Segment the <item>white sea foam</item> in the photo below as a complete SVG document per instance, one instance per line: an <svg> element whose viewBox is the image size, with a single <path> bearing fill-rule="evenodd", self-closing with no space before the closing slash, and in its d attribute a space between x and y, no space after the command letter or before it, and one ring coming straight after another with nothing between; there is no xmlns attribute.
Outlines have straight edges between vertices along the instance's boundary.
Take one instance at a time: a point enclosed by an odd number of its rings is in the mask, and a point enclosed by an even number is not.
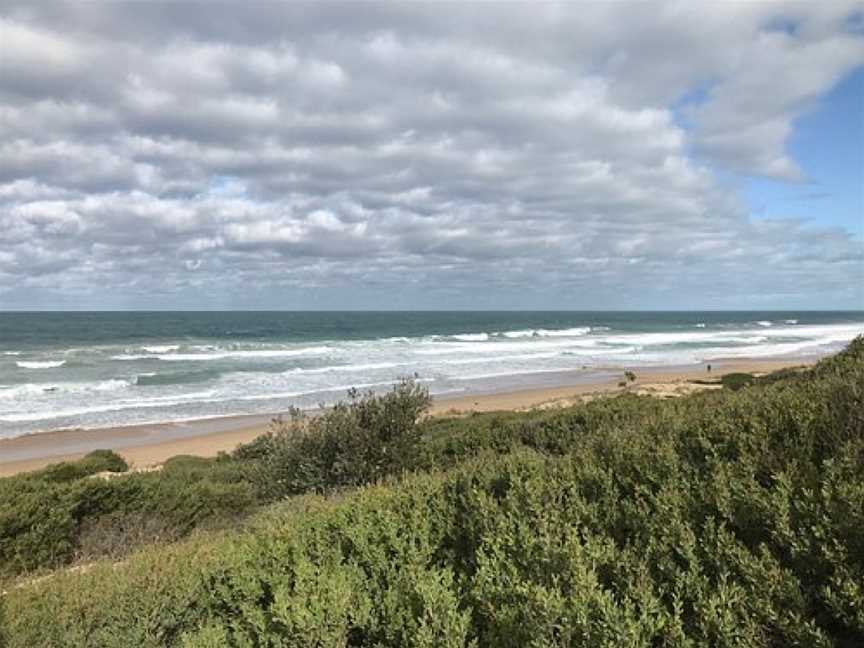
<svg viewBox="0 0 864 648"><path fill-rule="evenodd" d="M525 330L520 330L508 331L497 334L504 337L511 338L536 337L536 331L533 329L529 329Z"/></svg>
<svg viewBox="0 0 864 648"><path fill-rule="evenodd" d="M24 400L47 396L54 398L65 395L81 395L98 392L109 392L124 389L131 385L128 381L120 379L112 379L102 381L90 382L60 383L29 383L8 387L0 388L0 401Z"/></svg>
<svg viewBox="0 0 864 648"><path fill-rule="evenodd" d="M591 331L591 327L574 327L576 328L571 328L559 330L553 330L539 329L537 332L540 337L576 337L589 334Z"/></svg>
<svg viewBox="0 0 864 648"><path fill-rule="evenodd" d="M7 356L20 356L22 352L18 351L4 351L2 355Z"/></svg>
<svg viewBox="0 0 864 648"><path fill-rule="evenodd" d="M705 328L706 326L706 324L704 323L697 323L695 326L698 328Z"/></svg>
<svg viewBox="0 0 864 648"><path fill-rule="evenodd" d="M441 359L436 362L436 365L470 365L495 362L498 363L513 360L527 361L525 360L549 359L561 356L559 352L542 352L540 353L529 353L505 355L496 355L490 358L488 357L461 359Z"/></svg>
<svg viewBox="0 0 864 648"><path fill-rule="evenodd" d="M456 340L463 341L485 341L489 340L489 335L486 333L475 333L471 334L460 334L449 336Z"/></svg>
<svg viewBox="0 0 864 648"><path fill-rule="evenodd" d="M346 392L352 389L359 389L361 390L393 385L395 381L393 380L338 385L288 392L267 393L237 397L235 400L246 401L271 400L289 398L293 398L301 396L334 392ZM434 378L419 378L415 381L424 383L433 382Z"/></svg>
<svg viewBox="0 0 864 648"><path fill-rule="evenodd" d="M507 338L522 338L545 337L574 337L586 335L591 332L591 327L575 327L571 328L557 330L543 329L530 329L507 331L496 334Z"/></svg>
<svg viewBox="0 0 864 648"><path fill-rule="evenodd" d="M755 322L760 326L765 327L769 327L773 326L773 323L769 321L765 320Z"/></svg>
<svg viewBox="0 0 864 648"><path fill-rule="evenodd" d="M283 374L300 375L309 375L333 373L340 372L351 373L361 371L388 369L406 365L407 363L381 362L383 363L362 363L356 364L336 365L314 368L294 368L286 370Z"/></svg>
<svg viewBox="0 0 864 648"><path fill-rule="evenodd" d="M783 321L785 322L784 323L792 325L797 325L799 320L795 319L787 319Z"/></svg>
<svg viewBox="0 0 864 648"><path fill-rule="evenodd" d="M66 361L17 361L16 364L19 368L32 369L42 369L62 367Z"/></svg>
<svg viewBox="0 0 864 648"><path fill-rule="evenodd" d="M330 346L318 346L313 347L289 349L226 350L206 353L170 353L148 354L121 354L112 356L113 360L133 361L138 360L183 361L207 361L227 359L254 359L277 358L289 358L298 356L321 355L325 354L332 350Z"/></svg>
<svg viewBox="0 0 864 648"><path fill-rule="evenodd" d="M146 352L150 354L163 354L175 351L181 347L178 345L155 345L153 346L143 346L142 349Z"/></svg>
<svg viewBox="0 0 864 648"><path fill-rule="evenodd" d="M207 398L214 396L216 392L212 391L174 396L113 400L109 402L81 407L71 407L63 409L42 410L10 413L0 412L0 421L16 423L38 421L134 409L146 409L170 407L191 403L206 402Z"/></svg>
<svg viewBox="0 0 864 648"><path fill-rule="evenodd" d="M543 350L552 350L572 346L568 341L556 340L543 340L539 339L533 340L527 340L516 342L505 340L496 341L492 343L467 343L457 342L420 346L412 350L413 354L425 357L500 354L505 353L512 354L518 352L537 352Z"/></svg>

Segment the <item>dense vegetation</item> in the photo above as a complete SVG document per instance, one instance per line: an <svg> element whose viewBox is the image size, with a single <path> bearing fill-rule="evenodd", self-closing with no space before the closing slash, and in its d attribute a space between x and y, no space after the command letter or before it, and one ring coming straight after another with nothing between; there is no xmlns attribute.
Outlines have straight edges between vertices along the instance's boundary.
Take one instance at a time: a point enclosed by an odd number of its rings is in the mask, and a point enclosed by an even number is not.
<svg viewBox="0 0 864 648"><path fill-rule="evenodd" d="M159 473L140 473L112 478L113 473L127 469L122 457L107 451L95 451L80 461L54 465L42 470L0 480L0 577L65 565L76 559L83 560L103 556L117 557L140 544L160 540L176 540L199 526L229 521L247 513L255 502L254 491L236 469L238 465L226 462L210 462L184 457L173 458Z"/></svg>
<svg viewBox="0 0 864 648"><path fill-rule="evenodd" d="M57 480L58 468L0 482L0 559L7 574L69 562L80 548L82 534L101 521L101 538L156 517L170 540L203 525L210 528L181 542L153 544L116 563L108 560L39 578L24 575L6 585L0 645L27 646L837 646L864 646L864 339L859 338L843 353L801 373L790 372L676 400L625 395L563 410L416 421L427 396L408 382L384 398L357 397L321 417L278 426L272 434L218 461L179 459L160 473L103 479L73 475ZM211 528L257 507L240 528Z"/></svg>

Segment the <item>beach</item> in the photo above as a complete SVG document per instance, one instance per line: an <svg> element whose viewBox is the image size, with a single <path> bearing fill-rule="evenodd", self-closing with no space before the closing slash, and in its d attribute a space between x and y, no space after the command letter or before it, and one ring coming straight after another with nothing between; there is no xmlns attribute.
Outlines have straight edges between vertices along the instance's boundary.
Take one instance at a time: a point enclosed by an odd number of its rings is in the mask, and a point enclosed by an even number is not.
<svg viewBox="0 0 864 648"><path fill-rule="evenodd" d="M267 432L279 412L265 415L217 417L184 421L112 427L86 430L65 430L32 434L0 440L0 477L37 469L56 462L76 459L95 449L112 449L122 455L134 470L152 470L171 457L181 455L212 457L221 452L229 452ZM567 406L595 396L612 395L626 391L619 385L623 377L623 371L612 377L599 373L593 381L580 375L570 383L527 389L435 398L429 413L433 416L458 416L478 412L518 410ZM710 382L730 373L743 372L758 375L790 367L801 367L814 363L815 357L774 359L720 359L690 367L656 367L639 369L635 381L626 387L627 391L641 394L670 397L701 390L720 388ZM707 372L707 364L712 364L712 372Z"/></svg>

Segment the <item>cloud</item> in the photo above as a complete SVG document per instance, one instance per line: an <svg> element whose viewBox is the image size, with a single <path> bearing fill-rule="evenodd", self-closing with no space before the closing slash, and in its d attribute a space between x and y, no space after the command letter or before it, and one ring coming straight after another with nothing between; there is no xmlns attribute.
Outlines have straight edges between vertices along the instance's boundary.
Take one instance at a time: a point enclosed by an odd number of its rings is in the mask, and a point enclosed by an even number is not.
<svg viewBox="0 0 864 648"><path fill-rule="evenodd" d="M861 241L848 231L810 228L789 215L753 221L728 175L759 175L795 181L805 174L785 149L796 118L864 59L864 39L851 26L856 4L651 5L518 5L266 4L249 11L223 4L82 5L37 3L7 6L0 28L0 304L124 306L618 307L691 306L738 307L820 303L860 306Z"/></svg>

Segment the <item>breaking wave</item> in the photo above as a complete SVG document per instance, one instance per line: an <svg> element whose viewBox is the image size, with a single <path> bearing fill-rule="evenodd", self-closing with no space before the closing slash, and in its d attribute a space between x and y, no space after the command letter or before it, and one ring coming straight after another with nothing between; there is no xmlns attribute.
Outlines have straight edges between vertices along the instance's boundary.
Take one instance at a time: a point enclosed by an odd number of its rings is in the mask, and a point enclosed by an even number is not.
<svg viewBox="0 0 864 648"><path fill-rule="evenodd" d="M30 369L44 369L61 367L67 363L64 361L17 361L16 364L19 368Z"/></svg>

